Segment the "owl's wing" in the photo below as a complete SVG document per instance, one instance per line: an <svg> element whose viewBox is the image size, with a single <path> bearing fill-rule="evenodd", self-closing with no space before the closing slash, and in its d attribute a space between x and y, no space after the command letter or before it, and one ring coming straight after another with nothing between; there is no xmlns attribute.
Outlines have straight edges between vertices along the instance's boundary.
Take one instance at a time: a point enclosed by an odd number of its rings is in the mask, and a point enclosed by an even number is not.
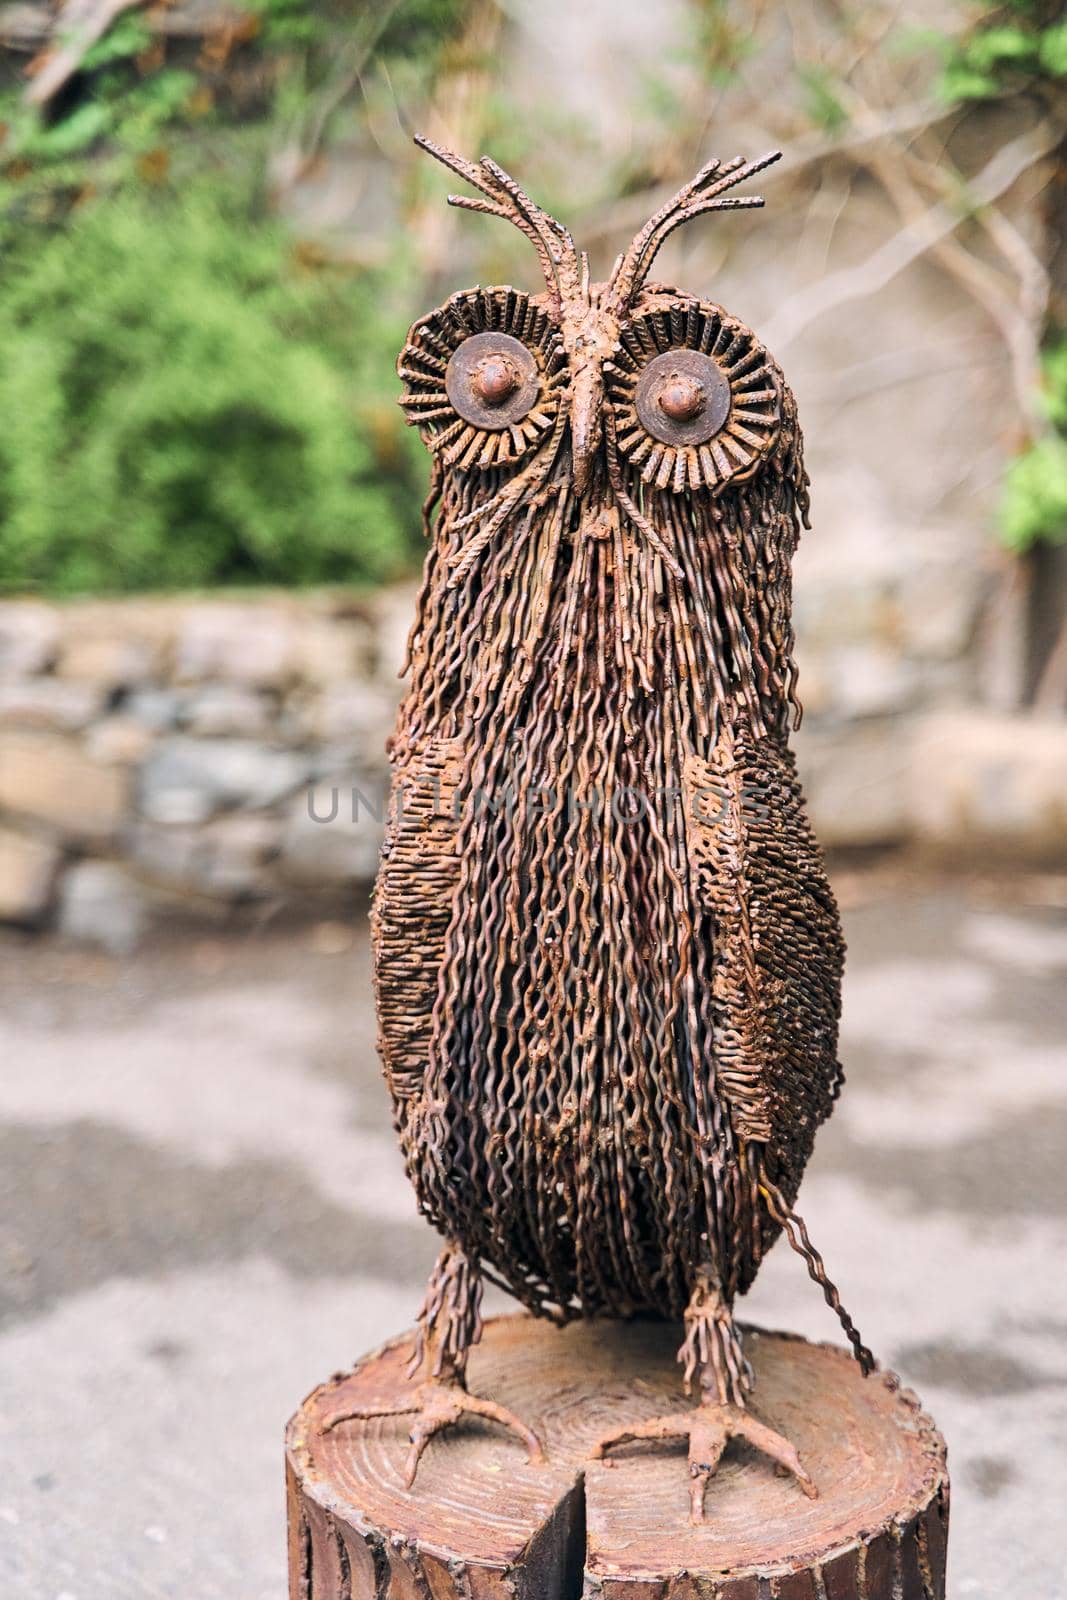
<svg viewBox="0 0 1067 1600"><path fill-rule="evenodd" d="M871 1361L792 1205L819 1126L829 1115L843 1080L836 1046L844 947L836 905L806 813L792 753L774 736L755 738L742 714L726 720L708 760L690 751L684 766L683 790L700 904L713 923L712 1006L716 1087L726 1105L745 1169L772 1223L783 1228L840 1319L862 1365Z"/></svg>
<svg viewBox="0 0 1067 1600"><path fill-rule="evenodd" d="M842 1080L836 1052L844 948L835 902L806 815L792 753L774 737L753 738L741 717L723 728L708 761L691 751L683 775L688 825L701 905L714 921L713 1006L716 1080L739 1139L764 1145L776 1166L780 1185L794 1194L818 1126L828 1116Z"/></svg>
<svg viewBox="0 0 1067 1600"><path fill-rule="evenodd" d="M399 1121L404 1122L407 1104L421 1093L429 1057L432 1020L453 897L459 877L458 832L454 803L463 770L463 749L459 739L439 738L409 754L394 773L386 833L373 897L371 923L380 1053Z"/></svg>

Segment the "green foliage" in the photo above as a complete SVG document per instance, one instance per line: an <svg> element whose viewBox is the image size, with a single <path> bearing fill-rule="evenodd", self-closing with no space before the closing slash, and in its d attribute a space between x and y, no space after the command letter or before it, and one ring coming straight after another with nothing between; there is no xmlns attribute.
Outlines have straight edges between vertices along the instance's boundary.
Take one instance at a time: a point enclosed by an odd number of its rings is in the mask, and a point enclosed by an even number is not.
<svg viewBox="0 0 1067 1600"><path fill-rule="evenodd" d="M182 191L126 196L75 214L64 231L13 252L0 285L0 409L6 420L0 439L0 583L64 591L126 589L257 581L292 583L382 579L404 568L417 541L417 470L387 383L402 324L382 312L379 287L370 280L301 268L280 226L242 217L240 196L203 182Z"/></svg>
<svg viewBox="0 0 1067 1600"><path fill-rule="evenodd" d="M696 61L709 84L717 88L725 88L735 82L743 64L757 50L747 16L734 16L728 0L695 0L695 35L694 44Z"/></svg>
<svg viewBox="0 0 1067 1600"><path fill-rule="evenodd" d="M348 78L371 91L376 62L426 81L459 32L469 0L404 0L359 12L315 0L250 0L248 19L221 58L193 43L160 45L140 15L123 14L87 54L78 77L43 116L25 105L20 83L0 94L0 403L0 589L35 587L60 592L264 582L378 581L408 568L417 556L425 460L396 407L393 364L415 292L398 245L388 271L324 263L321 251L300 246L268 208L267 158Z"/></svg>
<svg viewBox="0 0 1067 1600"><path fill-rule="evenodd" d="M1024 553L1040 542L1059 544L1067 542L1067 334L1052 340L1044 361L1045 388L1043 399L1051 427L1011 464L1006 476L1000 516L1000 531L1003 544L1015 553Z"/></svg>
<svg viewBox="0 0 1067 1600"><path fill-rule="evenodd" d="M830 136L840 133L849 121L848 114L843 105L831 74L822 66L798 67L798 75L804 90L804 104L806 114L811 122Z"/></svg>
<svg viewBox="0 0 1067 1600"><path fill-rule="evenodd" d="M982 7L971 29L959 40L940 39L938 47L943 63L938 87L941 98L951 104L994 98L1006 92L1042 84L1067 76L1067 24L1062 19L1062 6L1042 0L1016 0L1004 6Z"/></svg>
<svg viewBox="0 0 1067 1600"><path fill-rule="evenodd" d="M958 39L928 33L922 42L940 59L939 95L949 105L988 100L1014 93L1034 94L1051 106L1062 100L1063 80L1067 75L1067 22L1063 21L1062 0L1010 0L996 7L980 6L968 31ZM1004 547L1020 555L1042 542L1057 544L1067 542L1067 334L1050 338L1044 360L1045 385L1043 399L1050 426L1013 461L1005 475L999 515L999 536Z"/></svg>
<svg viewBox="0 0 1067 1600"><path fill-rule="evenodd" d="M54 122L45 122L20 107L13 109L9 124L12 161L17 162L15 182L0 183L0 200L16 201L33 189L34 166L46 186L57 164L70 157L88 152L106 138L113 141L118 152L133 156L156 142L167 127L181 115L198 82L191 72L169 68L120 92L114 79L106 74L100 94L77 105L69 114ZM83 168L77 175L89 182L92 170ZM20 170L30 163L30 173Z"/></svg>
<svg viewBox="0 0 1067 1600"><path fill-rule="evenodd" d="M268 50L276 49L286 51L294 46L305 47L320 43L329 35L328 19L316 10L311 10L304 0L245 0L245 9L255 14L259 20L258 44Z"/></svg>
<svg viewBox="0 0 1067 1600"><path fill-rule="evenodd" d="M1061 435L1053 434L1039 440L1013 462L1006 475L1000 515L1001 542L1014 553L1022 554L1041 542L1056 544L1067 542L1067 443Z"/></svg>
<svg viewBox="0 0 1067 1600"><path fill-rule="evenodd" d="M83 59L83 71L94 71L112 62L133 58L149 48L152 42L152 36L141 17L131 12L120 16L111 28L92 46Z"/></svg>
<svg viewBox="0 0 1067 1600"><path fill-rule="evenodd" d="M1043 399L1045 411L1053 425L1067 434L1067 334L1053 339L1045 353L1043 364L1045 385Z"/></svg>
<svg viewBox="0 0 1067 1600"><path fill-rule="evenodd" d="M459 36L469 8L468 0L405 0L404 4L382 4L380 8L384 21L379 40L379 52L383 57L419 58L432 64Z"/></svg>
<svg viewBox="0 0 1067 1600"><path fill-rule="evenodd" d="M1048 75L1059 78L1067 77L1067 20L1058 25L1047 28L1041 34L1039 46L1039 61L1041 67Z"/></svg>

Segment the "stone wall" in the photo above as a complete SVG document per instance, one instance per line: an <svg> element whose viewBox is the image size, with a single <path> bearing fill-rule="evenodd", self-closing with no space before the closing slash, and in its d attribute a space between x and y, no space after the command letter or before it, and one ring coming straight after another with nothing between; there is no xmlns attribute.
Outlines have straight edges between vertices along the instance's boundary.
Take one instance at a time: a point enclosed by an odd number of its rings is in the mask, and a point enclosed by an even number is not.
<svg viewBox="0 0 1067 1600"><path fill-rule="evenodd" d="M372 814L386 783L384 748L400 690L397 673L412 609L412 591L407 587L367 599L350 595L207 600L158 598L48 605L29 600L0 603L0 919L32 926L48 926L126 949L156 920L182 912L206 916L248 901L268 910L367 882L375 870L379 834ZM310 812L326 815L331 788L365 793L370 806L353 825L350 805L331 823L315 823ZM312 808L308 794L317 784L325 791Z"/></svg>
<svg viewBox="0 0 1067 1600"><path fill-rule="evenodd" d="M410 585L368 596L267 594L254 598L144 598L49 605L33 600L0 602L0 921L52 928L120 950L131 948L147 929L175 916L218 917L246 905L265 915L302 904L322 908L374 877L386 776L384 748L400 690L397 674L414 603ZM870 616L845 626L831 604L803 608L802 687L810 709L798 744L817 829L829 846L888 845L924 841L939 849L1054 856L1067 842L1067 733L1063 722L985 712L964 702L959 650L932 626L918 633L896 624L888 590Z"/></svg>

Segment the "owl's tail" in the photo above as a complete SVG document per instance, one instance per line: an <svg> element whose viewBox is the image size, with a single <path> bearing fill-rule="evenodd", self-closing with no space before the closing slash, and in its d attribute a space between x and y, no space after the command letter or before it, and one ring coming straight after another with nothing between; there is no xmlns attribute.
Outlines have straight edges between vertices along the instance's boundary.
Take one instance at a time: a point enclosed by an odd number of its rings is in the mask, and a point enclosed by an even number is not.
<svg viewBox="0 0 1067 1600"><path fill-rule="evenodd" d="M791 1247L804 1259L809 1275L821 1288L826 1301L837 1317L864 1375L868 1377L875 1367L875 1360L871 1351L863 1342L859 1332L842 1303L838 1290L827 1274L823 1258L811 1241L804 1221L787 1202L779 1189L767 1175L761 1156L750 1148L752 1175L770 1216L784 1231Z"/></svg>

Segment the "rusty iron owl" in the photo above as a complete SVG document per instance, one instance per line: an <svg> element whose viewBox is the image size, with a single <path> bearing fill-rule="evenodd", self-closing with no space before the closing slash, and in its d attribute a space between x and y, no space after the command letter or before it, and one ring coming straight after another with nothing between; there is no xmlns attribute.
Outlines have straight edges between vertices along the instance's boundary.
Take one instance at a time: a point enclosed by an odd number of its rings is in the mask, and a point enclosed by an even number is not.
<svg viewBox="0 0 1067 1600"><path fill-rule="evenodd" d="M657 249L676 227L706 213L763 204L725 193L778 159L711 161L640 230L606 282L591 283L586 254L492 159L471 164L421 138L418 143L478 192L449 203L513 222L535 247L547 287L534 297L505 286L462 291L413 326L399 361L404 407L434 457L425 524L430 546L409 649L410 682L391 743L393 802L372 909L380 1046L403 1152L421 1210L446 1238L420 1316L410 1403L337 1415L410 1414L409 1484L429 1437L469 1411L517 1429L536 1458L540 1441L518 1417L465 1388L467 1352L478 1336L482 1278L501 1284L537 1315L684 1318L683 1376L700 1403L602 1440L598 1454L634 1437L688 1437L693 1518L703 1517L705 1487L729 1438L742 1436L816 1492L792 1445L748 1409L752 1378L732 1312L780 1230L805 1258L866 1370L872 1363L792 1205L819 1125L830 1113L843 1080L836 1053L843 946L836 906L805 816L787 735L799 720L791 618L791 559L808 512L808 490L793 394L756 334L715 304L647 280Z"/></svg>

